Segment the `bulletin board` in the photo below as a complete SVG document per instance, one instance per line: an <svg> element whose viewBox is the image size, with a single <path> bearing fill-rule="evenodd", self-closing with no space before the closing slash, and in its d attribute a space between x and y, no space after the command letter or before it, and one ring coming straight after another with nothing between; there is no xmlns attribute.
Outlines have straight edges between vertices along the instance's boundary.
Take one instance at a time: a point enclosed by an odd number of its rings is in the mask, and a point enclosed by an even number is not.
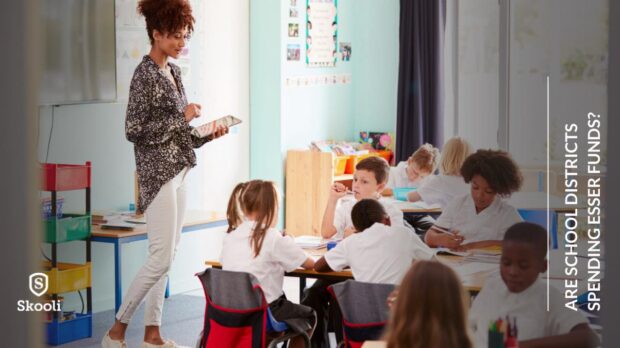
<svg viewBox="0 0 620 348"><path fill-rule="evenodd" d="M338 27L337 4L337 0L307 0L306 7L306 64L310 67L334 67L337 59Z"/></svg>

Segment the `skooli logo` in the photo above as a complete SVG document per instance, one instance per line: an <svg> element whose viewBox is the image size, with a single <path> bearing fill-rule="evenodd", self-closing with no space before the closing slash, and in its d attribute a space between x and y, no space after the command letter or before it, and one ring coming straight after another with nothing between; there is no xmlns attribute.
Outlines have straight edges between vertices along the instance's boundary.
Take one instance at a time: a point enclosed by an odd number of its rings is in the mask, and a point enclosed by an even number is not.
<svg viewBox="0 0 620 348"><path fill-rule="evenodd" d="M41 273L34 273L29 276L29 286L30 290L35 296L39 297L46 293L48 289L48 282L49 280L47 274Z"/></svg>
<svg viewBox="0 0 620 348"><path fill-rule="evenodd" d="M33 303L27 300L17 300L17 311L43 311L52 312L50 311L61 312L60 301L56 300L49 301L45 303ZM35 296L39 297L46 293L49 287L49 280L47 275L43 273L34 273L29 276L29 289Z"/></svg>

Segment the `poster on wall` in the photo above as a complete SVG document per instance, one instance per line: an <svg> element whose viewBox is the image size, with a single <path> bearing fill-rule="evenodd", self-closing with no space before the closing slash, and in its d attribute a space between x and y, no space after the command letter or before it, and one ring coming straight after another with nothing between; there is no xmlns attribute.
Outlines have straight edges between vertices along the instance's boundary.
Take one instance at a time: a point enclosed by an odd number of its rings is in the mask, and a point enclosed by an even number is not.
<svg viewBox="0 0 620 348"><path fill-rule="evenodd" d="M338 23L337 16L337 0L307 0L306 13L306 64L310 67L334 67L337 59L337 27Z"/></svg>

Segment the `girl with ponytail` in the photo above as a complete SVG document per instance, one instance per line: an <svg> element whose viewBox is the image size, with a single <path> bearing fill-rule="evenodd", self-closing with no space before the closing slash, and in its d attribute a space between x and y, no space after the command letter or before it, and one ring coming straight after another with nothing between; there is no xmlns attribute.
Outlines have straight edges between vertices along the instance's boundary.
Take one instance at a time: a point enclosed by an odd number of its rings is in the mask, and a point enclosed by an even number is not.
<svg viewBox="0 0 620 348"><path fill-rule="evenodd" d="M273 182L260 180L253 180L248 182L238 184L234 189L229 200L227 211L227 217L229 225L223 244L220 260L224 270L243 272L248 272L254 275L260 284L275 320L286 322L290 328L298 332L306 332L311 336L316 320L314 311L309 307L293 303L287 300L283 291L283 285L284 273L292 271L300 267L313 270L314 262L300 247L296 245L293 238L284 235L275 228L278 218L278 209L279 205L278 192ZM303 347L303 341L298 338L291 341L291 347Z"/></svg>

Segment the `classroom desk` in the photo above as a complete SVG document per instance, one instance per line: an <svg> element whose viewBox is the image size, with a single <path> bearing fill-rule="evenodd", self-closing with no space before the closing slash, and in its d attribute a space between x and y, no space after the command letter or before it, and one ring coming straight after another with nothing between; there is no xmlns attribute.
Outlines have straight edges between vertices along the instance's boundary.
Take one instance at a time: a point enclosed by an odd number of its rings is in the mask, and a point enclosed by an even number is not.
<svg viewBox="0 0 620 348"><path fill-rule="evenodd" d="M342 271L322 272L317 272L312 270L299 269L285 273L286 276L299 278L300 292L300 302L303 297L303 291L306 287L306 282L308 278L319 279L323 279L335 281L343 281L354 278L350 269L346 269ZM484 271L467 275L461 277L462 282L464 289L472 294L477 294L481 289L491 273ZM438 255L437 258L442 262L448 265L453 265L462 264L463 257L457 256ZM221 268L221 262L213 260L206 260L205 264L214 268ZM312 256L317 256L325 253L325 249L317 250L305 250Z"/></svg>
<svg viewBox="0 0 620 348"><path fill-rule="evenodd" d="M515 192L506 202L519 210L547 210L547 197L545 192ZM441 213L441 208L434 206L430 206L423 202L411 202L399 201L394 199L394 204L398 207L405 213ZM575 208L584 208L583 200L580 199L581 204L577 205L570 205L565 204L562 198L550 194L549 199L549 209L559 213L573 212Z"/></svg>
<svg viewBox="0 0 620 348"><path fill-rule="evenodd" d="M533 222L545 226L547 217L547 197L546 192L516 192L506 201L511 205L517 209L525 221ZM569 205L565 204L564 200L557 196L549 195L550 228L553 249L558 249L558 218L559 214L574 212L576 208L581 209L585 208L584 200L580 198L578 205ZM436 216L441 215L441 209L435 206L429 206L422 202L407 202L394 200L394 204L405 214L417 215L422 214L428 214Z"/></svg>
<svg viewBox="0 0 620 348"><path fill-rule="evenodd" d="M147 230L145 224L137 224L133 231L128 231L107 229L103 229L95 224L92 228L91 241L105 243L110 243L114 245L114 263L115 295L115 310L117 312L122 302L122 280L121 245L147 239ZM208 211L188 210L186 212L185 221L183 225L182 233L186 233L205 229L227 225L225 214L217 212ZM166 297L168 297L169 289L167 284L166 291Z"/></svg>

